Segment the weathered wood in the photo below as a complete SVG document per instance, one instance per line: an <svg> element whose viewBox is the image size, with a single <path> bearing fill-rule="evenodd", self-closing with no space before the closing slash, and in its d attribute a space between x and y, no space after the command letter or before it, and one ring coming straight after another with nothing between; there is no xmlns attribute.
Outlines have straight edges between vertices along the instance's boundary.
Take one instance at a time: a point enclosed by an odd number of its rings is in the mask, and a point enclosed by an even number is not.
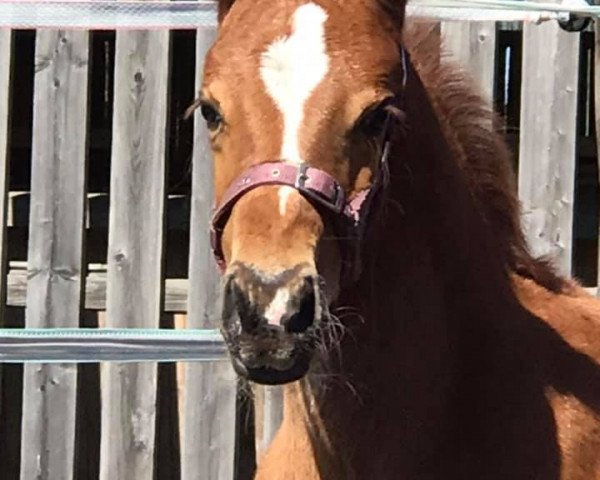
<svg viewBox="0 0 600 480"><path fill-rule="evenodd" d="M116 33L115 86L109 224L107 305L107 327L155 328L159 326L162 303L163 229L164 219L166 130L169 54L169 31L125 31ZM149 480L153 478L156 402L157 370L155 364L104 364L101 373L102 397L102 420L100 472L100 479L124 479ZM129 319L129 323L123 324L122 319Z"/></svg>
<svg viewBox="0 0 600 480"><path fill-rule="evenodd" d="M206 365L186 364L182 439L182 480L206 479L217 480L232 480L234 467L236 382L230 362L224 361ZM193 162L191 227L189 275L190 279L189 316L188 326L192 328L215 328L214 320L217 296L218 274L211 254L208 229L213 190L212 186L213 168L205 125L198 113L195 117L195 144ZM199 87L202 77L204 57L215 37L214 29L198 29L197 38L197 86Z"/></svg>
<svg viewBox="0 0 600 480"><path fill-rule="evenodd" d="M90 272L85 281L85 310L99 310L101 311L106 309L106 291L107 277L105 272ZM186 312L188 300L188 279L165 279L165 304L164 308L165 312ZM9 271L7 286L8 293L7 298L7 305L13 307L22 307L26 305L27 283L27 272L24 270L14 270Z"/></svg>
<svg viewBox="0 0 600 480"><path fill-rule="evenodd" d="M177 393L178 407L177 405L179 424L179 433L180 455L181 453L182 445L181 443L184 426L184 409L185 375L186 367L179 362L176 368L177 384ZM183 314L174 314L174 325L175 329L183 329L187 328L188 317L187 313Z"/></svg>
<svg viewBox="0 0 600 480"><path fill-rule="evenodd" d="M8 155L8 147L10 103L10 79L12 52L12 31L7 29L0 29L0 326L6 326L4 315L6 302L6 274L7 244L6 240L7 216L7 200L6 196L9 160ZM4 393L2 385L4 366L0 366L0 414L1 408L4 403Z"/></svg>
<svg viewBox="0 0 600 480"><path fill-rule="evenodd" d="M494 96L495 61L496 49L496 22L461 22L449 21L442 23L442 38L444 50L449 52L452 58L475 78L483 95L491 102Z"/></svg>
<svg viewBox="0 0 600 480"><path fill-rule="evenodd" d="M255 390L256 392L255 410L256 420L256 448L257 458L260 458L270 444L280 426L283 419L283 387L279 386L256 386Z"/></svg>
<svg viewBox="0 0 600 480"><path fill-rule="evenodd" d="M523 224L530 247L535 255L549 255L563 274L571 274L575 159L579 48L580 34L564 32L555 21L538 25L524 24L523 41L523 79L521 99L519 193L523 209Z"/></svg>
<svg viewBox="0 0 600 480"><path fill-rule="evenodd" d="M5 29L0 29L0 325L4 325L4 308L6 297L6 238L7 216L7 186L9 160L8 157L8 138L9 134L8 130L10 109L11 102L9 93L12 51L12 31Z"/></svg>
<svg viewBox="0 0 600 480"><path fill-rule="evenodd" d="M87 96L88 80L88 33L78 31L45 31L37 32L36 41L35 81L32 159L30 226L28 253L28 293L26 303L26 328L79 327L82 283L82 253L85 181ZM25 365L24 382L21 460L21 479L28 480L33 478L64 480L73 478L77 374L75 365Z"/></svg>
<svg viewBox="0 0 600 480"><path fill-rule="evenodd" d="M596 139L598 174L598 181L600 184L600 22L595 21L594 25L595 39L594 78L594 88L595 96L594 100L595 108L595 121ZM600 297L600 229L598 235L597 271L597 279L596 288L594 292L596 296Z"/></svg>

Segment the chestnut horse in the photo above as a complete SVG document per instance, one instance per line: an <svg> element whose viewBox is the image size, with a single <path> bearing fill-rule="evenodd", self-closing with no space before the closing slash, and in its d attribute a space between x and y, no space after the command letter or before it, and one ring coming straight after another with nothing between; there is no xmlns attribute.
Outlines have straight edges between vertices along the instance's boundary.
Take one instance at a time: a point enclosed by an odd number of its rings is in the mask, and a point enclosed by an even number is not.
<svg viewBox="0 0 600 480"><path fill-rule="evenodd" d="M425 479L600 479L600 304L573 281L556 275L548 264L529 255L519 223L519 209L507 149L493 128L495 119L466 78L439 56L438 38L423 26L404 28L404 1L400 0L225 0L219 3L219 34L206 59L204 81L198 103L209 129L214 157L217 210L213 225L214 250L223 271L222 329L237 374L263 384L285 384L284 421L268 451L259 462L257 476L260 480Z"/></svg>

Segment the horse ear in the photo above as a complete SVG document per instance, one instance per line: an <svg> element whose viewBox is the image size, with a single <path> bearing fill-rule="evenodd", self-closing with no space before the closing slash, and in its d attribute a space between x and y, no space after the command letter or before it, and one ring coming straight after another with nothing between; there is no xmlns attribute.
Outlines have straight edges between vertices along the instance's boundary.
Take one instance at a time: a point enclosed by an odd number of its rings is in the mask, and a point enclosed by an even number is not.
<svg viewBox="0 0 600 480"><path fill-rule="evenodd" d="M234 4L235 0L217 0L218 2L218 22L221 23L228 12L232 6Z"/></svg>

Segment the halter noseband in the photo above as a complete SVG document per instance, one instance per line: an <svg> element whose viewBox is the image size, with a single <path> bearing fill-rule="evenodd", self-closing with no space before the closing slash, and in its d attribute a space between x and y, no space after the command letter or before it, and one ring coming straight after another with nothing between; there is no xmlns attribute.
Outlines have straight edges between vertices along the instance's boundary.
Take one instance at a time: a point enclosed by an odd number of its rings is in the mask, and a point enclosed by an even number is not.
<svg viewBox="0 0 600 480"><path fill-rule="evenodd" d="M403 76L401 91L390 100L382 134L382 151L371 187L360 192L353 199L348 199L342 187L336 179L324 171L305 164L296 165L280 161L266 162L250 167L232 182L226 190L219 205L215 208L211 223L211 244L213 253L222 274L226 268L222 242L222 237L225 226L236 203L248 192L258 187L266 185L279 185L292 187L307 199L322 215L333 214L334 230L341 240L352 239L354 244L353 248L341 248L344 268L343 278L357 279L360 269L360 247L364 236L373 201L389 183L389 166L388 161L393 135L398 119L398 114L404 107L404 91L407 83L409 66L408 55L404 48L400 47Z"/></svg>

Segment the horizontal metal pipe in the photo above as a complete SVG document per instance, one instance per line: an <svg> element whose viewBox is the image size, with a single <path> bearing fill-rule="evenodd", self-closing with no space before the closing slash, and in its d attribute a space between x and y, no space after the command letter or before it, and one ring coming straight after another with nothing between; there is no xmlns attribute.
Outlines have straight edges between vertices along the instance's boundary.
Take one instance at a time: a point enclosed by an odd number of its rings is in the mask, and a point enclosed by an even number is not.
<svg viewBox="0 0 600 480"><path fill-rule="evenodd" d="M227 350L221 335L217 330L200 330L184 329L178 330L156 329L0 329L0 362L9 363L92 363L109 361L114 362L207 362L227 359Z"/></svg>
<svg viewBox="0 0 600 480"><path fill-rule="evenodd" d="M136 29L194 29L204 27L214 27L216 23L216 2L204 0L196 1L150 1L132 0L128 1L100 0L0 0L0 28L20 28L24 29L55 28L97 30ZM600 7L568 4L539 3L527 1L507 0L412 0L407 7L407 14L412 18L432 20L522 21L537 22L554 19L565 20L571 12L584 16L597 16L600 12Z"/></svg>
<svg viewBox="0 0 600 480"><path fill-rule="evenodd" d="M199 1L114 1L94 0L90 1L56 0L0 0L0 27L27 29L36 28L56 28L93 30L132 29L194 29L216 25L216 11L215 2L203 0Z"/></svg>

